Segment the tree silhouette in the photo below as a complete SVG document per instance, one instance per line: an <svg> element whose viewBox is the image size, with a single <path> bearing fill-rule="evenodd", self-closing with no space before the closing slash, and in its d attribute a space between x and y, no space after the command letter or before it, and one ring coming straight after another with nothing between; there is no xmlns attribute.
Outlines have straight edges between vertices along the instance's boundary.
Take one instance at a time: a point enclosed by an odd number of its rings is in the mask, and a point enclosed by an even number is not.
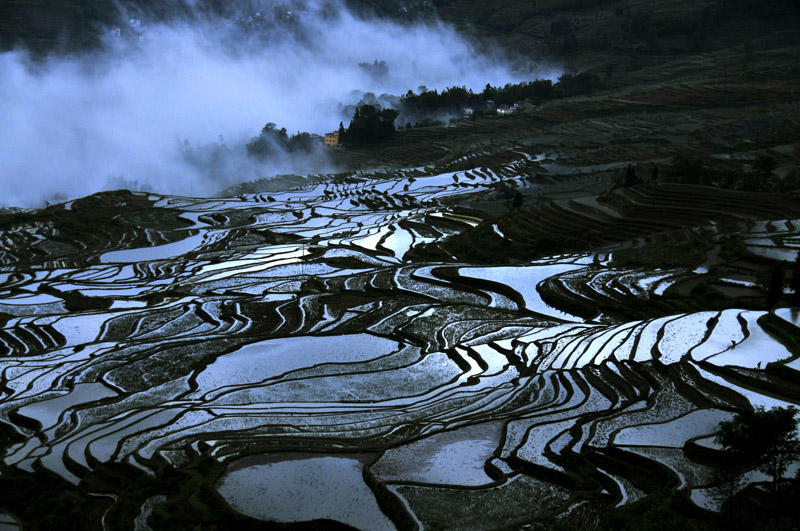
<svg viewBox="0 0 800 531"><path fill-rule="evenodd" d="M753 164L753 168L756 181L756 189L761 191L771 189L773 184L773 171L777 168L777 164L773 158L761 154Z"/></svg>
<svg viewBox="0 0 800 531"><path fill-rule="evenodd" d="M631 187L636 185L640 183L638 176L637 176L634 168L629 164L627 165L624 182L624 187Z"/></svg>
<svg viewBox="0 0 800 531"><path fill-rule="evenodd" d="M797 428L797 409L791 406L787 408L774 408L769 410L759 407L752 411L737 414L731 421L722 421L719 426L719 433L714 440L736 459L757 467L761 471L772 477L773 490L798 452L798 442L794 440Z"/></svg>
<svg viewBox="0 0 800 531"><path fill-rule="evenodd" d="M771 309L777 305L783 294L783 271L780 265L775 265L773 266L767 288L767 306Z"/></svg>
<svg viewBox="0 0 800 531"><path fill-rule="evenodd" d="M397 111L393 109L380 109L380 107L369 105L363 105L356 108L353 118L346 132L346 139L348 143L360 144L380 142L389 138L395 131L394 122L398 115Z"/></svg>

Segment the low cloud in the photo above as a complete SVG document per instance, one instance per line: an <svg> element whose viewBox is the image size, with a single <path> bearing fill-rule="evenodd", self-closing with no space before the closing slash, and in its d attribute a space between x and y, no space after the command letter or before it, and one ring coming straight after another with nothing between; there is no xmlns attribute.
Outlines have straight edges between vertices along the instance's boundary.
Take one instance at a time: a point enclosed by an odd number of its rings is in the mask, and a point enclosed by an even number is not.
<svg viewBox="0 0 800 531"><path fill-rule="evenodd" d="M462 84L479 90L487 83L499 85L519 80L498 52L477 48L450 27L440 22L408 24L356 17L341 6L310 4L298 9L276 8L263 12L249 8L227 17L194 16L165 22L131 21L106 30L102 49L81 55L55 55L34 61L24 49L0 54L0 101L4 102L0 127L0 204L7 206L35 206L55 197L76 197L123 185L156 192L208 196L231 184L278 173L324 171L331 168L324 151L300 158L288 155L263 162L246 157L245 145L269 121L286 128L290 135L301 130L321 134L338 128L342 106L355 104L365 92L399 94L423 85L433 89ZM378 75L358 64L385 60L388 70Z"/></svg>

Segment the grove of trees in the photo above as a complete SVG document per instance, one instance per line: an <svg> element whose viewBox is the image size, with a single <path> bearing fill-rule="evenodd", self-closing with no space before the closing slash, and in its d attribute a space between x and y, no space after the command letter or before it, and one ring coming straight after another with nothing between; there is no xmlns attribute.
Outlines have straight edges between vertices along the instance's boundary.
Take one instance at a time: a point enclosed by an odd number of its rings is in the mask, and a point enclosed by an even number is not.
<svg viewBox="0 0 800 531"><path fill-rule="evenodd" d="M253 138L246 146L248 156L254 157L262 161L277 157L282 154L300 152L311 153L318 143L311 134L304 132L289 136L285 128L278 129L275 123L270 122L264 126L258 137Z"/></svg>
<svg viewBox="0 0 800 531"><path fill-rule="evenodd" d="M394 109L383 109L374 105L362 105L357 107L348 128L344 132L343 142L349 144L365 144L382 142L392 136L395 131L395 127L394 122L398 115L398 111Z"/></svg>
<svg viewBox="0 0 800 531"><path fill-rule="evenodd" d="M740 463L755 467L771 477L774 489L782 478L788 466L797 457L800 447L796 439L798 410L792 406L785 408L778 407L767 410L761 407L735 415L732 420L721 422L719 432L715 439L718 444Z"/></svg>
<svg viewBox="0 0 800 531"><path fill-rule="evenodd" d="M508 105L521 101L528 101L535 104L562 97L591 93L600 88L600 77L593 73L585 72L575 75L564 73L555 84L550 79L540 79L497 87L487 84L482 92L477 93L465 87L450 87L440 92L420 87L419 94L410 90L399 99L402 113L415 114L446 112L460 113L466 107L479 109L491 102L497 105Z"/></svg>

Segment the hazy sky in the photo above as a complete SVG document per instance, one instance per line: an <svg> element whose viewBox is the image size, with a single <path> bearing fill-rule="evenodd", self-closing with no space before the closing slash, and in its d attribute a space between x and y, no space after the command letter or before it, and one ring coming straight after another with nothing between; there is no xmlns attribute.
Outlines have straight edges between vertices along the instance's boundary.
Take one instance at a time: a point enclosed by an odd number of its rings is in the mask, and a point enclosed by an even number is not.
<svg viewBox="0 0 800 531"><path fill-rule="evenodd" d="M325 18L313 8L294 16L290 29L273 26L266 37L246 33L232 20L157 23L141 22L141 36L124 30L121 37L109 27L105 49L87 56L55 56L34 65L23 50L0 54L0 206L33 206L58 194L72 198L108 188L126 187L197 196L210 195L230 184L280 172L324 170L325 159L308 161L288 160L263 167L244 157L244 143L257 134L266 122L273 122L291 132L304 131L320 133L336 129L341 118L337 105L355 103L359 96L352 91L400 94L424 84L431 89L463 84L480 90L487 82L496 85L518 80L493 52L477 53L472 44L445 24L402 25L378 20L359 20L343 10L334 18ZM387 61L390 74L386 80L374 80L358 67L358 62Z"/></svg>

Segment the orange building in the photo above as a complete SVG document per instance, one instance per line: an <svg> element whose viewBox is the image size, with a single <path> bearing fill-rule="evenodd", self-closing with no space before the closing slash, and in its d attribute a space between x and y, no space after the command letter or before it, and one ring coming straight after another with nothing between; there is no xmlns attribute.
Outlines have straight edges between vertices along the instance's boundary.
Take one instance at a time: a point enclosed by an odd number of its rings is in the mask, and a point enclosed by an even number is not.
<svg viewBox="0 0 800 531"><path fill-rule="evenodd" d="M340 147L340 143L339 132L335 131L336 132L326 133L324 140L326 146L330 148L336 148Z"/></svg>

